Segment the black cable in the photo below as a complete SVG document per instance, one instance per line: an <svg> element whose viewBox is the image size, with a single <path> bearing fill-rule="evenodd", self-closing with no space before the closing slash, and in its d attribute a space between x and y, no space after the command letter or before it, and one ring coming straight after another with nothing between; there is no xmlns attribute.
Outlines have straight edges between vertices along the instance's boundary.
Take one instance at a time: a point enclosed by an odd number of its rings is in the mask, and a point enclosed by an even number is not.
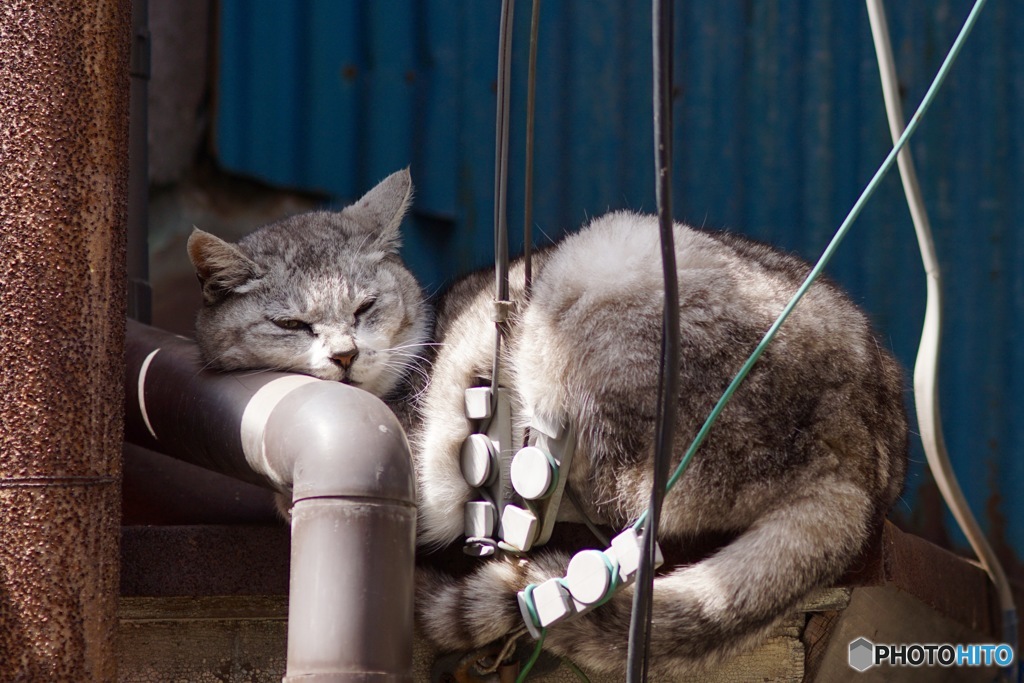
<svg viewBox="0 0 1024 683"><path fill-rule="evenodd" d="M679 356L679 308L671 198L672 133L672 108L671 104L673 1L652 0L653 103L656 181L656 191L664 284L664 312L654 450L654 468L650 506L642 538L642 552L634 594L627 659L627 683L636 683L647 680L652 612L655 544L662 503L667 482L673 444L678 390Z"/></svg>
<svg viewBox="0 0 1024 683"><path fill-rule="evenodd" d="M527 103L525 159L524 244L524 280L525 296L528 300L532 287L532 231L533 209L533 165L536 73L540 6L540 0L533 0L531 20L527 86Z"/></svg>
<svg viewBox="0 0 1024 683"><path fill-rule="evenodd" d="M500 382L500 350L506 324L505 318L508 313L509 286L508 279L509 262L507 228L507 178L509 135L509 104L511 73L511 49L514 7L514 0L502 0L498 62L496 120L495 201L494 225L496 282L494 315L496 326L496 335L492 371L492 388L496 395Z"/></svg>

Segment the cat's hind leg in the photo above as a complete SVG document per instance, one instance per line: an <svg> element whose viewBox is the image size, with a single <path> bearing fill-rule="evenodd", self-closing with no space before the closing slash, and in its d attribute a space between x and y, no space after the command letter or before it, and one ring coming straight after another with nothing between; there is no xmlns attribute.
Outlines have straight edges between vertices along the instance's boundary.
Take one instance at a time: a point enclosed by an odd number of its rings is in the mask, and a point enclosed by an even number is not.
<svg viewBox="0 0 1024 683"><path fill-rule="evenodd" d="M868 496L853 483L834 478L820 481L759 518L746 532L711 556L695 564L679 568L655 580L651 658L652 668L666 676L700 669L757 644L815 588L828 585L840 577L864 546L874 513ZM548 634L545 646L595 670L622 672L633 589L620 591L611 601L583 617L554 626Z"/></svg>
<svg viewBox="0 0 1024 683"><path fill-rule="evenodd" d="M681 566L655 579L651 659L652 673L663 678L698 671L757 644L813 590L836 580L856 557L865 543L873 513L867 497L855 485L836 479L821 482L761 517L752 527L710 557L691 565ZM417 571L418 622L425 636L445 650L474 649L508 635L524 626L515 595L528 584L563 576L570 557L562 552L540 552L524 558L507 558L486 562L468 576L456 578L428 571ZM586 670L623 675L625 668L633 588L624 588L595 610L556 624L548 629L544 647L555 654L568 657Z"/></svg>

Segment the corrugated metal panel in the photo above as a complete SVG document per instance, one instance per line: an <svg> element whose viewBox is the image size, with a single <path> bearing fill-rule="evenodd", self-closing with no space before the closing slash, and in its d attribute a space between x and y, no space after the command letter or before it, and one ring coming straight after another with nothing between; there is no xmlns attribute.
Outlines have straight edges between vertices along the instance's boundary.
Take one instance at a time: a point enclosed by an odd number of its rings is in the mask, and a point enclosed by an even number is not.
<svg viewBox="0 0 1024 683"><path fill-rule="evenodd" d="M405 254L430 289L463 270L490 262L493 171L494 86L499 3L441 0L260 2L223 0L218 148L226 167L284 184L323 189L342 200L353 198L393 169L411 164L418 192ZM887 152L889 143L865 9L858 2L681 2L676 13L676 216L695 224L736 229L815 258ZM1024 400L1024 198L1024 12L1009 0L993 0L913 145L947 277L947 325L942 384L949 445L969 498L990 530L1024 556L1024 421L1018 419ZM648 7L610 0L545 0L539 54L535 217L539 233L552 238L611 207L654 210ZM872 312L887 343L911 367L923 314L923 275L897 177L892 176L865 212L829 272ZM888 4L907 111L918 103L968 10L969 0L918 0ZM522 140L529 3L521 2L516 34L510 199L513 240L522 235ZM934 526L937 506L901 510L918 530ZM917 494L929 481L917 463L906 500L933 500Z"/></svg>

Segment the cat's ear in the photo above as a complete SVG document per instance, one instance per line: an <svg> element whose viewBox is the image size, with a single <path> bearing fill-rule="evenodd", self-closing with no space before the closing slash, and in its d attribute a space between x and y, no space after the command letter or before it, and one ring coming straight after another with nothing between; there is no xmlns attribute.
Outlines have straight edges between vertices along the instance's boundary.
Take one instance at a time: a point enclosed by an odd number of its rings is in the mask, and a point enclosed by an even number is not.
<svg viewBox="0 0 1024 683"><path fill-rule="evenodd" d="M399 227L411 204L413 189L409 168L405 168L390 175L381 181L348 209L357 211L369 217L379 230L378 237L380 244L390 251L396 251L400 245Z"/></svg>
<svg viewBox="0 0 1024 683"><path fill-rule="evenodd" d="M215 303L231 292L244 292L246 288L261 276L261 269L236 246L195 227L187 242L187 251L203 290L204 300L208 303Z"/></svg>

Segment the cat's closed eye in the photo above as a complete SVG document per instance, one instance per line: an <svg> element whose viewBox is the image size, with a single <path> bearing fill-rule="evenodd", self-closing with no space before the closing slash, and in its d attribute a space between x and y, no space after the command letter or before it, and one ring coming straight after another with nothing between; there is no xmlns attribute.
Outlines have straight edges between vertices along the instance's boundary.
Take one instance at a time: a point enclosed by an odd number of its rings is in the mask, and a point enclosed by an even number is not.
<svg viewBox="0 0 1024 683"><path fill-rule="evenodd" d="M376 297L371 297L362 302L353 315L358 318L366 313L375 305L377 300Z"/></svg>
<svg viewBox="0 0 1024 683"><path fill-rule="evenodd" d="M311 326L307 323L301 320L286 318L280 319L272 319L271 321L278 327L285 330L294 331L300 331L312 332Z"/></svg>

